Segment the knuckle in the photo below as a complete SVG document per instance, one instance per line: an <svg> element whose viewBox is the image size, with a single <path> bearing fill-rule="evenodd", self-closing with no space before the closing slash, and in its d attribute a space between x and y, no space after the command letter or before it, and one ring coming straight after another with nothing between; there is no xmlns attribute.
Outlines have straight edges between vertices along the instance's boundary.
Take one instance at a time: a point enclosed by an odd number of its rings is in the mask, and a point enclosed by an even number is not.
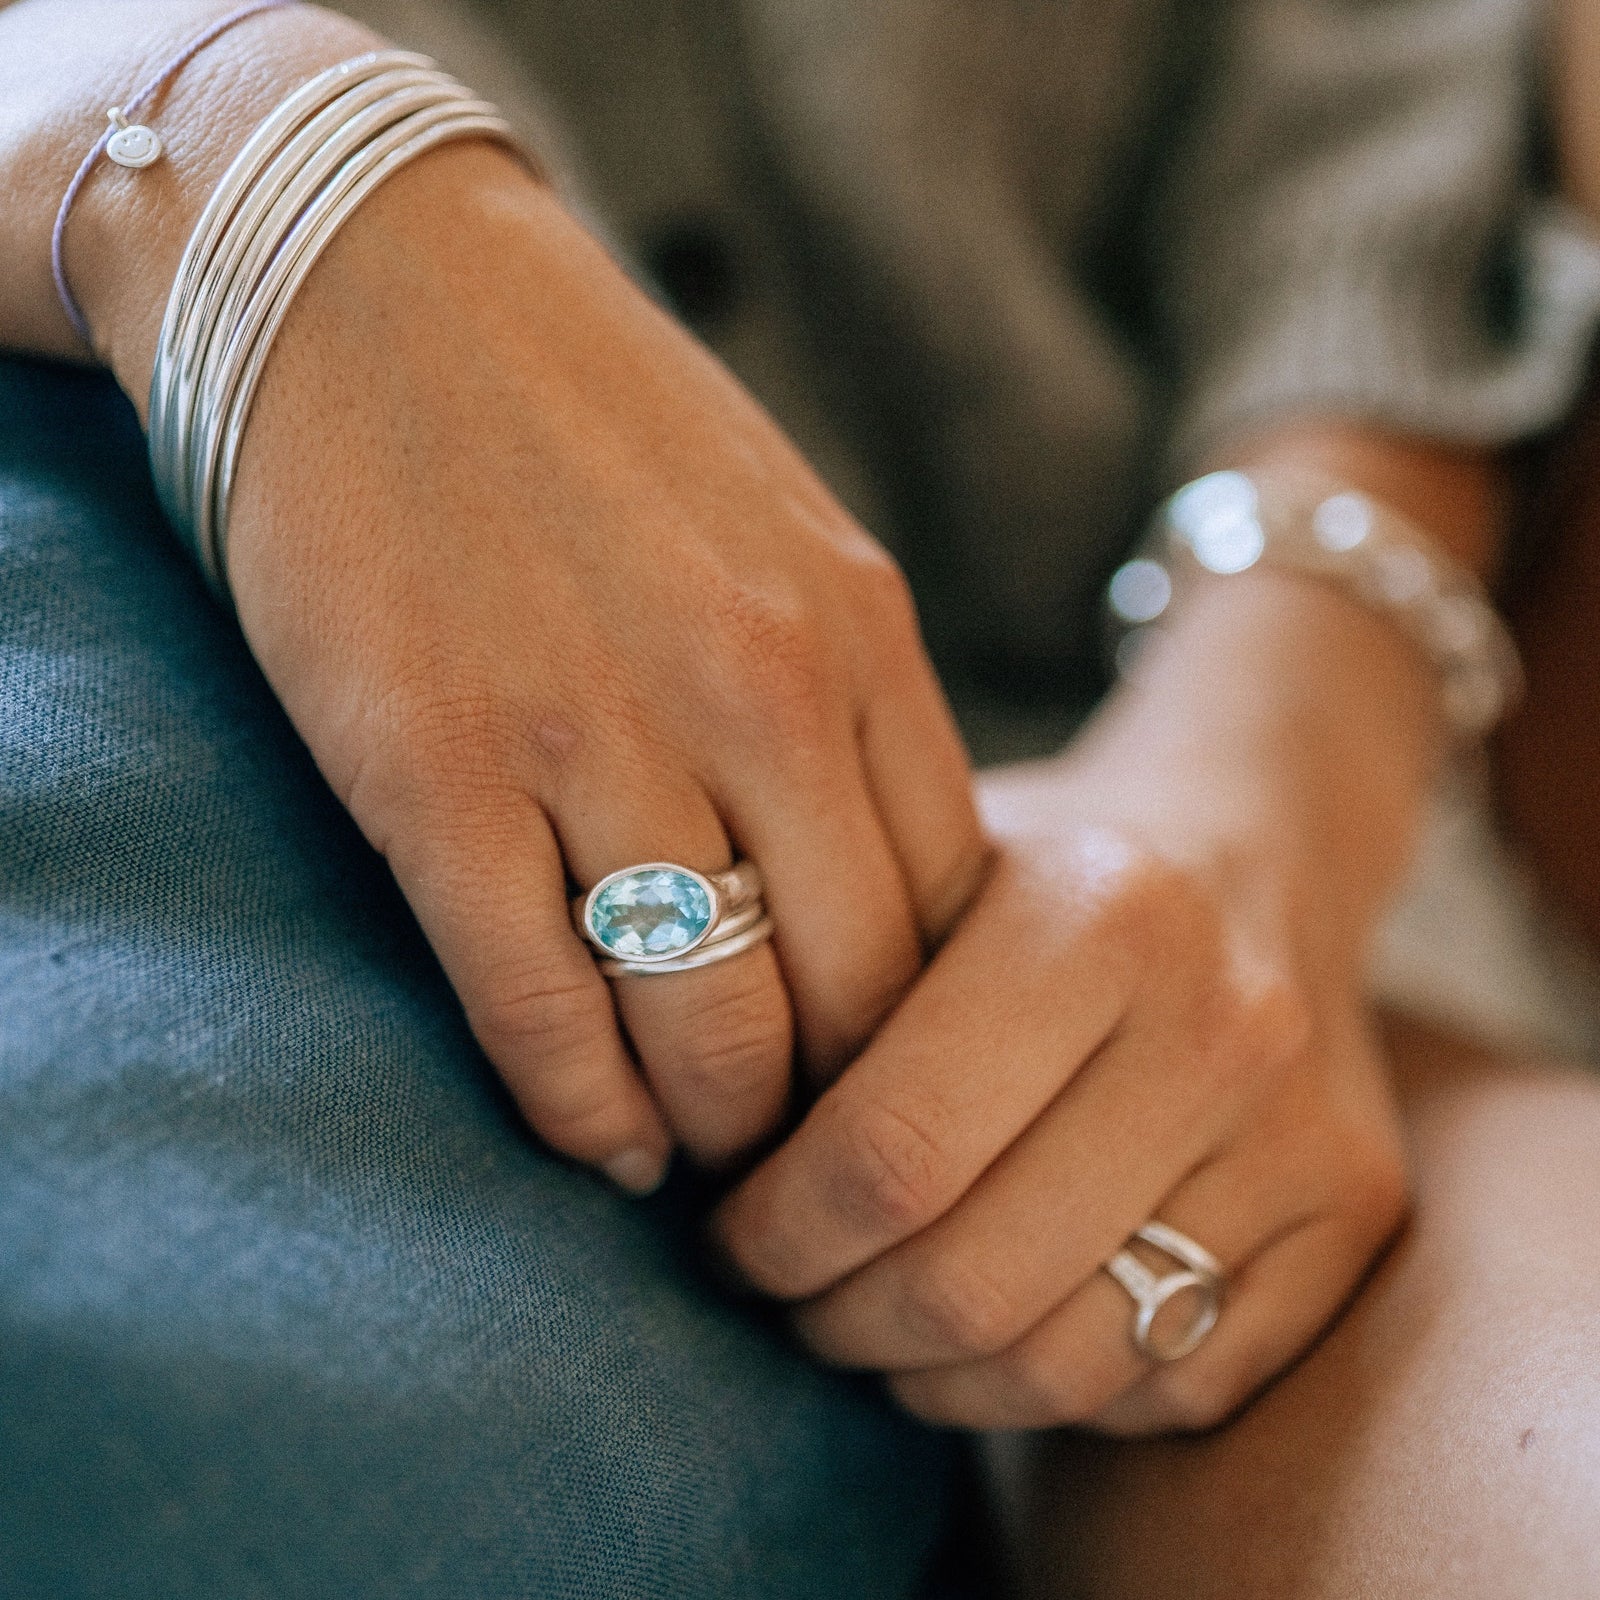
<svg viewBox="0 0 1600 1600"><path fill-rule="evenodd" d="M813 726L825 705L831 673L820 632L807 606L796 597L724 587L713 599L712 629L718 642L723 696L730 704L758 714L763 721L790 733Z"/></svg>
<svg viewBox="0 0 1600 1600"><path fill-rule="evenodd" d="M603 1018L593 984L584 977L564 978L543 974L519 983L490 983L470 1007L475 1034L492 1058L526 1059L533 1065L555 1058L568 1057L593 1046Z"/></svg>
<svg viewBox="0 0 1600 1600"><path fill-rule="evenodd" d="M355 720L344 726L335 742L353 754L328 774L340 801L358 815L382 814L393 809L448 802L453 793L477 796L485 783L500 780L511 767L517 716L507 701L486 688L467 681L457 672L450 683L421 684L409 679L395 684L363 705Z"/></svg>
<svg viewBox="0 0 1600 1600"><path fill-rule="evenodd" d="M1233 977L1233 1029L1244 1052L1275 1063L1286 1061L1304 1050L1311 1039L1314 1024L1312 1004L1301 982L1281 969L1258 967L1243 977Z"/></svg>
<svg viewBox="0 0 1600 1600"><path fill-rule="evenodd" d="M944 1209L943 1153L936 1137L908 1116L880 1102L851 1107L843 1115L839 1150L832 1188L842 1212L875 1234L888 1233L899 1238L917 1230Z"/></svg>
<svg viewBox="0 0 1600 1600"><path fill-rule="evenodd" d="M1268 1075L1274 1082L1285 1066L1304 1050L1312 1034L1312 1007L1298 983L1287 976L1253 964L1247 968L1230 961L1206 979L1194 1009L1193 1030L1198 1056L1216 1081L1236 1084L1242 1089Z"/></svg>
<svg viewBox="0 0 1600 1600"><path fill-rule="evenodd" d="M1187 963L1213 948L1220 923L1208 894L1195 875L1117 830L1099 827L1080 840L1077 869L1086 886L1085 911L1090 931L1096 939L1131 956L1143 966L1179 954Z"/></svg>
<svg viewBox="0 0 1600 1600"><path fill-rule="evenodd" d="M907 1286L905 1294L909 1321L937 1346L963 1357L989 1356L1004 1349L1018 1333L1018 1312L1013 1297L980 1266L962 1257L946 1255L924 1266Z"/></svg>
<svg viewBox="0 0 1600 1600"><path fill-rule="evenodd" d="M792 1024L786 1000L775 984L751 981L729 987L719 986L688 1003L677 1032L685 1042L669 1048L668 1059L663 1063L687 1092L697 1095L744 1099L754 1093L768 1094L775 1074L783 1071L791 1054Z"/></svg>
<svg viewBox="0 0 1600 1600"><path fill-rule="evenodd" d="M851 553L848 581L859 599L871 628L871 643L881 646L901 647L919 636L917 611L910 584L899 564L881 547L872 542Z"/></svg>

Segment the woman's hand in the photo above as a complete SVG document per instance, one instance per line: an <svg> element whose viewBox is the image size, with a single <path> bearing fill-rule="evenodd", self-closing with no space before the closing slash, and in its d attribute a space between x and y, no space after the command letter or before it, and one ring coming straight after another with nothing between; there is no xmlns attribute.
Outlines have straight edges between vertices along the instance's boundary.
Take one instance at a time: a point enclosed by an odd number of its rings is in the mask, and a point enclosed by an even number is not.
<svg viewBox="0 0 1600 1600"><path fill-rule="evenodd" d="M319 264L274 353L247 442L231 525L231 573L242 624L264 670L339 795L389 862L463 1000L473 1028L541 1135L638 1190L657 1182L674 1136L702 1161L725 1163L775 1130L789 1098L793 1016L805 1062L826 1079L868 1039L974 884L984 856L962 750L923 652L904 580L722 367L646 299L552 197L500 151L460 148L420 162L377 193ZM743 855L759 864L778 933L772 945L690 973L618 980L613 994L570 923L568 895L627 865L665 859L710 874Z"/></svg>
<svg viewBox="0 0 1600 1600"><path fill-rule="evenodd" d="M273 350L247 434L229 527L232 584L246 638L325 774L391 866L464 1002L471 1025L536 1128L552 1144L640 1192L658 1182L675 1140L707 1163L730 1160L776 1128L787 1103L796 1023L803 1061L825 1079L864 1043L975 883L984 856L964 756L922 649L903 579L725 370L642 294L537 180L501 149L463 144L433 151L389 180L351 219L309 278ZM68 271L103 355L142 405L163 306L189 229L223 166L272 104L323 67L378 43L346 20L301 6L249 19L194 58L154 109L168 155L142 174L102 165L80 197L65 239ZM0 187L15 198L0 221L0 339L57 354L75 343L50 289L47 241L56 202L112 101L220 9L208 0L32 0L0 18ZM777 942L693 972L606 984L572 925L567 897L618 868L661 859L714 873L739 854L762 869Z"/></svg>
<svg viewBox="0 0 1600 1600"><path fill-rule="evenodd" d="M1294 1356L1334 1313L1400 1215L1403 1170L1385 1084L1354 990L1314 1010L1288 952L1243 918L1222 887L1076 808L1072 774L1047 765L1003 774L987 791L1000 856L980 898L925 978L860 1062L824 1098L806 1125L729 1204L722 1225L740 1266L760 1289L802 1302L795 1320L804 1343L826 1361L887 1372L897 1398L927 1420L972 1427L1027 1428L1073 1423L1130 1433L1211 1426ZM1221 1322L1193 1355L1152 1369L1128 1339L1133 1303L1100 1268L1150 1218L1187 1232L1220 1259L1231 1280Z"/></svg>
<svg viewBox="0 0 1600 1600"><path fill-rule="evenodd" d="M725 1202L716 1229L733 1262L756 1288L794 1302L798 1334L824 1360L884 1372L902 1403L934 1422L1003 1429L1077 1423L1127 1435L1216 1424L1307 1346L1348 1296L1404 1212L1405 1184L1399 1132L1362 992L1367 934L1402 870L1437 745L1436 685L1397 634L1331 588L1264 572L1200 589L1132 684L1063 759L995 775L983 787L998 858L979 896L911 994L790 1139ZM1218 1326L1193 1354L1158 1368L1134 1349L1132 1300L1101 1268L1150 1219L1186 1232L1220 1259L1230 1283Z"/></svg>

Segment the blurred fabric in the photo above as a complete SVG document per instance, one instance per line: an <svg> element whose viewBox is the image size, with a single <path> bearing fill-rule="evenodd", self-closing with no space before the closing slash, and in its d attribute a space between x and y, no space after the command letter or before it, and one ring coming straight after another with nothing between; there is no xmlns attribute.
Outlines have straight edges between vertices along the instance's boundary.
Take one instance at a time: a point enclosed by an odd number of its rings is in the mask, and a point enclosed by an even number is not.
<svg viewBox="0 0 1600 1600"><path fill-rule="evenodd" d="M352 0L346 8L504 102L592 218L770 408L825 477L909 569L935 656L956 691L1031 702L1080 716L1100 685L1098 606L1104 583L1160 496L1243 432L1284 418L1333 415L1444 439L1496 444L1540 432L1562 415L1582 377L1600 309L1600 244L1542 183L1531 77L1546 9L1540 0Z"/></svg>

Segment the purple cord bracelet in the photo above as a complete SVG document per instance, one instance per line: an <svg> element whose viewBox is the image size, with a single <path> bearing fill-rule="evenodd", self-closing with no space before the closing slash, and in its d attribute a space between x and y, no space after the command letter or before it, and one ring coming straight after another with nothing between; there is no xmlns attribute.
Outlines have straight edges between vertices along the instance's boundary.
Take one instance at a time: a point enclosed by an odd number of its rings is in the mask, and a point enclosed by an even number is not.
<svg viewBox="0 0 1600 1600"><path fill-rule="evenodd" d="M87 345L93 346L91 333L66 277L63 258L64 231L72 206L100 157L110 149L112 160L131 169L151 165L163 153L160 141L150 129L129 123L128 118L155 97L194 56L230 28L252 15L295 2L291 0L251 0L209 25L172 56L153 77L120 106L109 111L111 125L105 129L78 168L64 194L53 225L51 243L52 274L59 299L72 326Z"/></svg>

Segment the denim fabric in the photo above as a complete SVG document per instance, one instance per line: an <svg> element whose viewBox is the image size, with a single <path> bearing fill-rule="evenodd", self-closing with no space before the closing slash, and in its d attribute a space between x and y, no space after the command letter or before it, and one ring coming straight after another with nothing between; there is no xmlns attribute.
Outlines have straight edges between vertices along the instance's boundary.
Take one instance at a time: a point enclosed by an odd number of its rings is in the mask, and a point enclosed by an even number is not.
<svg viewBox="0 0 1600 1600"><path fill-rule="evenodd" d="M104 379L11 363L0 378L0 1595L234 1599L251 1596L846 1597L912 1594L949 1496L952 1443L894 1416L871 1387L814 1370L753 1312L726 1304L695 1267L696 1197L681 1186L640 1207L548 1156L522 1128L469 1037L448 988L387 876L321 782L227 621L208 601L154 511L132 412Z"/></svg>

